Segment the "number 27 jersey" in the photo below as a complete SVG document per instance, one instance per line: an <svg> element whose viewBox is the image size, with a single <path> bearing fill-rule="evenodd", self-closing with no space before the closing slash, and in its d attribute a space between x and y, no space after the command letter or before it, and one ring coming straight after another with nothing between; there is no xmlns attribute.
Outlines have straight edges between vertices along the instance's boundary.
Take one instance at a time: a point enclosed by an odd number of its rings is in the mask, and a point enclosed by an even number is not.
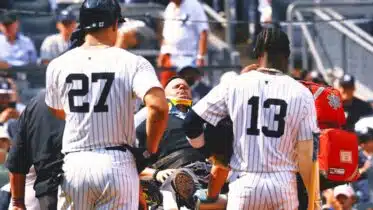
<svg viewBox="0 0 373 210"><path fill-rule="evenodd" d="M316 112L313 97L310 91L297 81L286 75L273 75L264 73L257 71L252 71L239 76L234 82L221 84L216 87L204 98L197 103L193 108L196 113L210 124L215 125L223 118L229 114L233 122L233 131L234 135L233 148L233 154L230 163L231 168L235 170L249 172L266 172L297 171L296 148L297 141L308 140L313 139L313 133L318 131L316 120Z"/></svg>
<svg viewBox="0 0 373 210"><path fill-rule="evenodd" d="M46 78L46 104L53 109L64 110L66 117L66 121L63 139L62 152L69 152L96 149L127 144L133 145L135 138L133 116L134 111L135 95L142 99L149 90L154 87L162 88L156 76L154 69L148 61L142 57L137 56L122 49L114 47L106 48L93 48L87 49L80 47L67 52L50 63L47 69Z"/></svg>

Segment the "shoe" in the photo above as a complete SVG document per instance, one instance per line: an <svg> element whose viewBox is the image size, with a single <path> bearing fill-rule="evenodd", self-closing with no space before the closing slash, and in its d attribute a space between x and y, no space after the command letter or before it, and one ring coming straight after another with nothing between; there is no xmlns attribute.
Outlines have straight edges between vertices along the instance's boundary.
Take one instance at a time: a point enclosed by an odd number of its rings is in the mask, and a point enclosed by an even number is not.
<svg viewBox="0 0 373 210"><path fill-rule="evenodd" d="M183 170L181 170L176 172L175 173L172 182L172 186L175 192L180 196L182 200L187 201L191 199L196 191L196 184L191 174Z"/></svg>

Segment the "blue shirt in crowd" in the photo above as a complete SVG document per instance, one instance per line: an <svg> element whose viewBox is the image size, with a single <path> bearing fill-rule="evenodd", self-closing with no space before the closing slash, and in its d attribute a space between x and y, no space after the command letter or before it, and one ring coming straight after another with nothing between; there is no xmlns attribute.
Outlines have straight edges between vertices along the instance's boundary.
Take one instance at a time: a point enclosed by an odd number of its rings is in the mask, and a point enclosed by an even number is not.
<svg viewBox="0 0 373 210"><path fill-rule="evenodd" d="M31 63L36 63L37 61L37 53L34 44L29 37L26 36L22 34L18 34L16 40L13 44L9 43L5 35L1 34L0 35L0 61L4 61L11 65L12 66L22 66Z"/></svg>

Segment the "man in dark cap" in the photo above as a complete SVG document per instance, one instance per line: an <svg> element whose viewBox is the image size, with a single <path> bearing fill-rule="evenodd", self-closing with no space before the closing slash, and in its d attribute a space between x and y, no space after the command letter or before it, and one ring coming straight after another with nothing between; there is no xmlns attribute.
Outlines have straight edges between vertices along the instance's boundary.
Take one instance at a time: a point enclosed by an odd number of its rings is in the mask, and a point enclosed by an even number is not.
<svg viewBox="0 0 373 210"><path fill-rule="evenodd" d="M340 92L342 97L343 106L345 111L346 119L347 121L345 127L348 130L353 131L355 123L362 117L368 115L373 114L373 112L372 108L369 103L362 100L354 96L355 90L355 79L352 75L346 74L344 76L340 78L337 82L337 88Z"/></svg>
<svg viewBox="0 0 373 210"><path fill-rule="evenodd" d="M8 68L12 66L20 66L25 65L31 63L36 63L37 59L37 53L34 44L29 37L26 36L19 32L19 23L17 15L13 12L6 12L1 16L1 20L0 29L2 33L0 36L0 49L1 47L0 56L0 68Z"/></svg>
<svg viewBox="0 0 373 210"><path fill-rule="evenodd" d="M75 29L77 24L76 17L71 11L67 10L63 10L59 12L56 18L57 20L56 27L60 33L51 35L45 38L41 46L40 52L41 54L40 56L43 64L47 64L53 59L57 57L67 50L69 46L69 42L71 35Z"/></svg>

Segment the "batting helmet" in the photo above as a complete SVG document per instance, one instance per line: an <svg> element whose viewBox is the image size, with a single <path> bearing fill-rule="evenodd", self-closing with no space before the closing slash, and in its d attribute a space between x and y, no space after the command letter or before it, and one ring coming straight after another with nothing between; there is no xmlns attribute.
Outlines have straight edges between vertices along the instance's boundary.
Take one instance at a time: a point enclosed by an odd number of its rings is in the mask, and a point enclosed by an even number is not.
<svg viewBox="0 0 373 210"><path fill-rule="evenodd" d="M85 0L80 8L80 12L79 16L80 22L79 28L85 30L111 27L109 26L113 25L117 21L120 23L125 22L125 21L121 14L121 9L119 3L115 0Z"/></svg>

